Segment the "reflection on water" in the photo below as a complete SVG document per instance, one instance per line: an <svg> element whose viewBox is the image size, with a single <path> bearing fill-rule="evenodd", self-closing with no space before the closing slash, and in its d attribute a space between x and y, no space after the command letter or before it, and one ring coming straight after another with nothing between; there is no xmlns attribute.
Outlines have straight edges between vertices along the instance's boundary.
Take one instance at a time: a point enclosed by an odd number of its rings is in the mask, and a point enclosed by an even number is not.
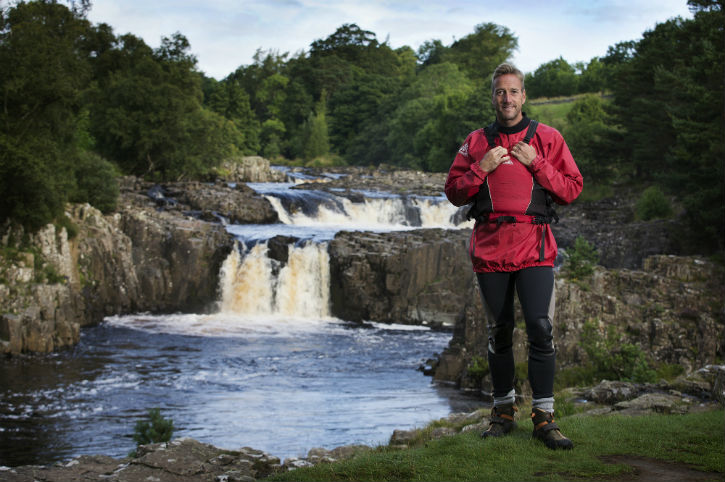
<svg viewBox="0 0 725 482"><path fill-rule="evenodd" d="M0 367L0 465L46 464L84 454L126 455L135 445L131 437L135 422L146 414L147 408L160 407L164 416L172 418L176 427L175 437L188 436L225 448L254 447L281 458L304 455L312 446L331 447L355 443L373 445L386 443L394 429L419 426L454 411L468 410L480 405L477 400L463 398L456 390L436 386L416 368L432 354L445 348L451 334L410 327L370 324L361 329L333 320L289 319L219 315L134 316L110 318L102 325L84 330L80 344L74 350L45 357L6 360Z"/></svg>

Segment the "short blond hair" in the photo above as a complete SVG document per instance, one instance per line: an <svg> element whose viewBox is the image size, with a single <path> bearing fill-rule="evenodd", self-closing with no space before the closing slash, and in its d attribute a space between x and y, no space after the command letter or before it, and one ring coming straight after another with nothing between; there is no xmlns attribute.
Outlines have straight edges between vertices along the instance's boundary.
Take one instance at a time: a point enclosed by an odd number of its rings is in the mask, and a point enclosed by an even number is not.
<svg viewBox="0 0 725 482"><path fill-rule="evenodd" d="M524 74L517 68L511 64L507 63L501 63L494 71L492 77L491 83L492 93L494 92L495 80L499 77L504 75L511 74L515 75L521 82L522 87L522 91L525 91L524 78Z"/></svg>

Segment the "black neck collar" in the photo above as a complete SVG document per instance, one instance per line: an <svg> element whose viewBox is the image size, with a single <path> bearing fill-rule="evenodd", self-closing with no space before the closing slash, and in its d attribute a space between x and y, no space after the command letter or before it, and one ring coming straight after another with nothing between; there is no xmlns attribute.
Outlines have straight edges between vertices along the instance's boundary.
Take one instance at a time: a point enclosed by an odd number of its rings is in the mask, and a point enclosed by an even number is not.
<svg viewBox="0 0 725 482"><path fill-rule="evenodd" d="M530 120L524 111L522 119L520 122L513 126L503 126L496 121L496 131L504 134L513 134L518 133L528 128Z"/></svg>

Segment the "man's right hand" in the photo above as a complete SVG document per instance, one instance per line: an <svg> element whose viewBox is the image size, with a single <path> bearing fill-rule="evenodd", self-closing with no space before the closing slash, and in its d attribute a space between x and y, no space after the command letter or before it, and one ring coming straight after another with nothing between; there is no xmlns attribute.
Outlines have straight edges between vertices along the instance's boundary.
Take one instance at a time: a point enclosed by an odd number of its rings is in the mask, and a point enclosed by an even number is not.
<svg viewBox="0 0 725 482"><path fill-rule="evenodd" d="M497 146L490 150L489 150L479 163L480 168L485 172L489 173L495 170L500 164L510 160L510 156L507 149L501 146Z"/></svg>

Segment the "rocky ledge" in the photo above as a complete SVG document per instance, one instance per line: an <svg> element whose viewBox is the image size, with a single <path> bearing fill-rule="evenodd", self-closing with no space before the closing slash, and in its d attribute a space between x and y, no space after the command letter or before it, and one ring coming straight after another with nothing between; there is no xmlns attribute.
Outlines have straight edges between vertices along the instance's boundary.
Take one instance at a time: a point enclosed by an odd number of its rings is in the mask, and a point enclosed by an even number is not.
<svg viewBox="0 0 725 482"><path fill-rule="evenodd" d="M340 196L345 196L354 200L360 198L360 191L366 191L391 193L403 196L412 195L437 197L442 196L447 173L432 173L399 169L394 167L381 165L376 168L352 167L306 168L297 170L317 179L299 184L296 189L314 189L328 191Z"/></svg>
<svg viewBox="0 0 725 482"><path fill-rule="evenodd" d="M104 316L140 312L207 312L214 309L218 294L218 276L221 265L233 247L234 239L226 230L224 223L273 223L278 221L276 212L268 201L244 184L183 182L153 184L131 177L121 179L121 193L116 212L105 215L89 205L69 204L66 209L66 217L75 233L71 234L67 227L50 224L34 233L27 233L22 228L7 224L0 227L0 354L46 353L76 345L79 339L81 327L100 322ZM245 172L239 165L233 179L251 176L256 180L264 180L255 160Z"/></svg>
<svg viewBox="0 0 725 482"><path fill-rule="evenodd" d="M40 466L0 467L0 479L9 482L76 482L107 481L114 482L137 481L178 482L206 481L215 482L252 482L279 472L348 459L375 448L361 445L342 446L334 449L314 448L309 451L307 457L287 459L282 463L279 458L248 447L232 450L223 449L188 438L182 438L170 442L140 446L134 458L115 459L107 456L81 456L68 462L46 467ZM710 365L672 382L662 382L655 384L639 384L626 382L604 381L593 387L567 390L564 401L573 406L577 416L605 416L615 414L629 416L649 414L679 414L718 409L725 405L725 366ZM402 450L422 445L427 441L470 431L483 431L489 424L489 408L485 407L468 413L455 413L424 428L394 431L388 444L390 448Z"/></svg>

